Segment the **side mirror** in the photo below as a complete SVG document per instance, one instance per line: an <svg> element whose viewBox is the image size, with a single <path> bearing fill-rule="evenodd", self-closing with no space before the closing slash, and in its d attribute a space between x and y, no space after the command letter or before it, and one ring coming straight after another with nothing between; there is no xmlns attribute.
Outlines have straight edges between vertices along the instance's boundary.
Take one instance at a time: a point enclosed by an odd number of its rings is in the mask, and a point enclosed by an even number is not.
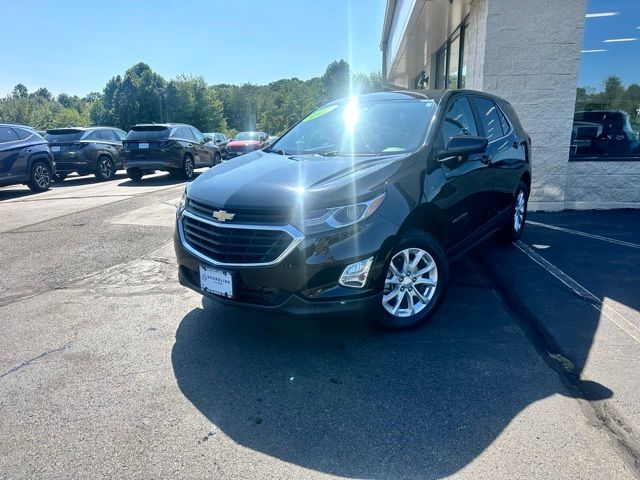
<svg viewBox="0 0 640 480"><path fill-rule="evenodd" d="M456 136L451 138L445 150L438 152L437 157L440 160L447 159L453 157L467 156L474 154L479 154L485 152L488 144L488 141L486 137L471 136Z"/></svg>

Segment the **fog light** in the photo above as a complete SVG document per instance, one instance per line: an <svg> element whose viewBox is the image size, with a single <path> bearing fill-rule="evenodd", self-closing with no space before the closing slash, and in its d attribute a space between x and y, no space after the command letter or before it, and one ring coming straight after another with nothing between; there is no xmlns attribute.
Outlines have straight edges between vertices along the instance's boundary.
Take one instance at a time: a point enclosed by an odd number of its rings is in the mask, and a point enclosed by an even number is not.
<svg viewBox="0 0 640 480"><path fill-rule="evenodd" d="M373 262L373 257L359 261L349 265L346 267L340 277L339 282L343 286L355 288L362 288L365 286L370 269Z"/></svg>

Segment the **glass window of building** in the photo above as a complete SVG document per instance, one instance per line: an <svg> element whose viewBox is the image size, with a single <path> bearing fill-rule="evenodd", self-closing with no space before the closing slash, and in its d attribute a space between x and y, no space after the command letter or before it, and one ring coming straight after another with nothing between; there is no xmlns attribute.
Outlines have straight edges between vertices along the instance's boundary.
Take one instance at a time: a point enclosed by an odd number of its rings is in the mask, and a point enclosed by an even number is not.
<svg viewBox="0 0 640 480"><path fill-rule="evenodd" d="M448 71L447 88L458 88L458 81L460 62L460 47L461 43L460 39L460 35L458 35L450 41L450 45L449 49L450 53L448 65Z"/></svg>
<svg viewBox="0 0 640 480"><path fill-rule="evenodd" d="M571 140L571 160L640 160L640 68L637 61L640 56L640 11L637 0L609 0L606 4L597 0L588 0L580 72Z"/></svg>

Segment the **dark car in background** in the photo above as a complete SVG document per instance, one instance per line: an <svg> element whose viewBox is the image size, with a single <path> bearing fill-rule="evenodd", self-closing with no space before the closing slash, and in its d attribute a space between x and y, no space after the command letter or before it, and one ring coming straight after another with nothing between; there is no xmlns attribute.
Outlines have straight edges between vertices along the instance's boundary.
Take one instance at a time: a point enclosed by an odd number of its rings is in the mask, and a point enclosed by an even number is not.
<svg viewBox="0 0 640 480"><path fill-rule="evenodd" d="M447 286L449 262L495 232L510 243L522 234L531 182L530 154L531 142L511 105L500 97L469 90L431 91L372 93L329 103L303 119L269 147L220 165L189 184L178 207L174 241L182 284L220 303L292 314L330 314L363 312L375 307L376 317L388 328L406 328L426 320L436 311Z"/></svg>
<svg viewBox="0 0 640 480"><path fill-rule="evenodd" d="M112 127L74 127L66 128L48 129L44 138L48 141L57 166L56 181L63 181L70 173L77 173L81 175L93 174L99 180L109 180L113 178L117 170L122 168L122 140L127 133L122 130Z"/></svg>
<svg viewBox="0 0 640 480"><path fill-rule="evenodd" d="M55 161L50 151L47 141L43 138L30 127L11 124L0 124L0 186L15 184L25 184L32 190L36 192L44 191L50 188L53 176L56 170Z"/></svg>
<svg viewBox="0 0 640 480"><path fill-rule="evenodd" d="M269 137L267 133L256 131L250 131L246 132L238 132L235 136L227 145L227 158L229 159L264 148L269 144L267 142Z"/></svg>
<svg viewBox="0 0 640 480"><path fill-rule="evenodd" d="M215 132L205 133L203 134L207 140L211 142L218 148L221 155L221 158L226 160L227 156L227 146L229 141L225 135L221 133Z"/></svg>
<svg viewBox="0 0 640 480"><path fill-rule="evenodd" d="M135 181L139 181L145 174L152 173L157 170L168 171L173 175L187 180L193 178L195 168L215 165L221 162L221 154L218 148L211 144L197 128L185 124L171 123L167 124L143 124L135 125L128 133L123 143L124 163L128 177Z"/></svg>

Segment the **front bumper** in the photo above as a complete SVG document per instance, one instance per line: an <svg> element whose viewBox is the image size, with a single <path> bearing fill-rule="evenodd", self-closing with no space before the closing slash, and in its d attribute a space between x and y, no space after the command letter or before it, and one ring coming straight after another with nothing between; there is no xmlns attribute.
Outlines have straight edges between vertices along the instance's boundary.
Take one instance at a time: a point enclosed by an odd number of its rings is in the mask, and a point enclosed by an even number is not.
<svg viewBox="0 0 640 480"><path fill-rule="evenodd" d="M181 284L221 304L273 311L294 315L312 315L363 312L378 307L384 282L383 271L392 247L398 227L385 219L375 216L350 229L342 229L304 238L286 257L276 264L267 266L235 266L213 265L184 247L185 238L180 234L180 228L176 228L174 242L179 268L179 279ZM209 265L228 272L233 276L234 291L232 300L203 291L200 287L199 265ZM338 279L346 266L359 260L371 257L375 257L365 288L350 288L338 285Z"/></svg>

